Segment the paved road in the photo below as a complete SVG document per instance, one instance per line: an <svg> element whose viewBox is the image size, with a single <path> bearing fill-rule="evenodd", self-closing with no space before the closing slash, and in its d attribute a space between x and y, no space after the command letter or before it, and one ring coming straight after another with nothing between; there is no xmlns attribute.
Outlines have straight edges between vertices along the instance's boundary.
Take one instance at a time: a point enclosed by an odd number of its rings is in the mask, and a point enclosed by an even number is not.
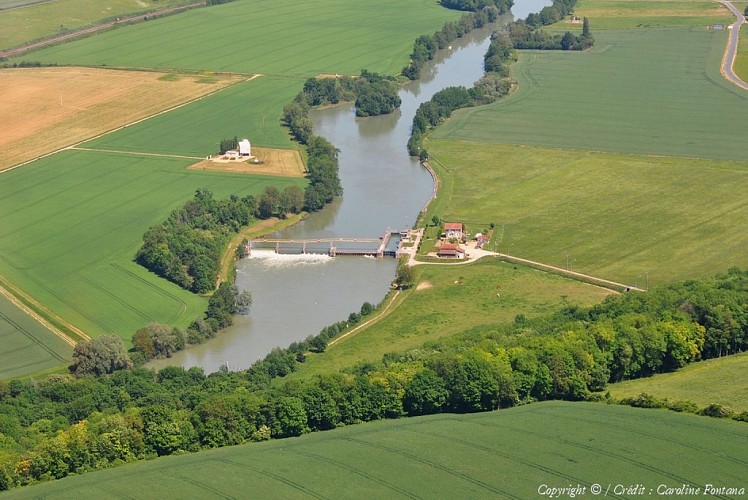
<svg viewBox="0 0 748 500"><path fill-rule="evenodd" d="M728 44L726 48L722 63L721 72L727 80L748 91L748 84L736 75L733 70L734 61L737 53L740 29L742 25L747 21L744 16L729 0L718 0L724 5L736 16L737 20L730 28L730 34Z"/></svg>

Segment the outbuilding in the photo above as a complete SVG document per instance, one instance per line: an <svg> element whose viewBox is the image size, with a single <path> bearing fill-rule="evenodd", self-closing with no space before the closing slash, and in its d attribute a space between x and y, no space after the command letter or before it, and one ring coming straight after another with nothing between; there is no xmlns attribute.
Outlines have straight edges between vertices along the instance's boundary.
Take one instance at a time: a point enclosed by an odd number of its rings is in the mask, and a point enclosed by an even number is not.
<svg viewBox="0 0 748 500"><path fill-rule="evenodd" d="M243 139L238 143L239 155L240 156L244 156L248 157L251 156L251 147L250 143L248 139Z"/></svg>

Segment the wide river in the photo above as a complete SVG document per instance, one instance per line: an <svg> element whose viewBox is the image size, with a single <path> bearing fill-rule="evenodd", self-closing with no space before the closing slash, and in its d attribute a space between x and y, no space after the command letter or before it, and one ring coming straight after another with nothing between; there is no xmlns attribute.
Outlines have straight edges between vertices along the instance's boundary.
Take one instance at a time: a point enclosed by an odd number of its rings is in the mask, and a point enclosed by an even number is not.
<svg viewBox="0 0 748 500"><path fill-rule="evenodd" d="M274 237L303 239L327 237L378 238L388 227L397 230L410 228L432 193L434 186L431 176L416 160L408 156L406 147L414 114L420 104L430 99L437 91L450 86L470 86L483 75L483 59L493 30L512 18L507 17L492 27L475 31L454 42L451 49L442 51L422 72L420 80L406 85L400 92L402 103L400 110L388 116L356 118L352 104L313 111L314 133L326 137L340 150L340 176L345 194L336 202L291 228L279 233ZM160 368L167 365L200 366L209 374L223 365L233 370L246 368L278 346L283 347L317 333L325 326L345 319L365 302L377 304L383 299L394 277L397 262L394 258L346 257L331 258L325 255L281 255L267 251L254 251L252 256L237 262L237 285L252 292L253 302L250 314L236 317L234 325L206 343L180 352L170 359L153 361L149 366ZM546 0L517 0L512 12L517 19L551 4Z"/></svg>

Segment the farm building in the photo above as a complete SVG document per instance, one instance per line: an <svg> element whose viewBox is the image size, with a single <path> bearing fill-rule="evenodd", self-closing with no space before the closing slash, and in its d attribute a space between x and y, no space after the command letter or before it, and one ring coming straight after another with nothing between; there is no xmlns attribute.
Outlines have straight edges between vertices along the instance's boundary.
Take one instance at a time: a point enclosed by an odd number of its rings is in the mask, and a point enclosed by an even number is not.
<svg viewBox="0 0 748 500"><path fill-rule="evenodd" d="M225 152L224 155L227 159L238 159L240 155L238 151L233 150L229 150Z"/></svg>
<svg viewBox="0 0 748 500"><path fill-rule="evenodd" d="M251 156L251 147L250 143L248 139L242 139L238 144L239 152L239 156Z"/></svg>
<svg viewBox="0 0 748 500"><path fill-rule="evenodd" d="M461 248L458 244L452 243L443 243L438 249L437 256L441 258L456 258L460 259L465 257L465 250Z"/></svg>
<svg viewBox="0 0 748 500"><path fill-rule="evenodd" d="M447 240L448 239L454 238L458 240L462 240L463 236L463 223L445 223L444 226Z"/></svg>

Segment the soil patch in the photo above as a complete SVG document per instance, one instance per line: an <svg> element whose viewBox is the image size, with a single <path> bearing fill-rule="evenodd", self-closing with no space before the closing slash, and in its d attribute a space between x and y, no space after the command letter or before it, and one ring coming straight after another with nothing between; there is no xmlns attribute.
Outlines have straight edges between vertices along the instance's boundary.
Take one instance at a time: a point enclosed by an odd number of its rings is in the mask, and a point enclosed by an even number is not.
<svg viewBox="0 0 748 500"><path fill-rule="evenodd" d="M207 81L204 75L171 75L167 79L165 73L83 68L16 68L0 70L0 121L3 125L3 132L0 136L0 171L23 162L76 143L218 90L247 77L225 75L213 76Z"/></svg>
<svg viewBox="0 0 748 500"><path fill-rule="evenodd" d="M427 281L426 281L419 283L416 288L416 292L417 291L428 289L432 287L433 286L431 282Z"/></svg>
<svg viewBox="0 0 748 500"><path fill-rule="evenodd" d="M252 153L257 163L252 160L228 160L218 156L203 160L189 167L189 169L225 172L269 175L283 177L304 177L306 173L304 163L298 150L277 149L252 147Z"/></svg>

